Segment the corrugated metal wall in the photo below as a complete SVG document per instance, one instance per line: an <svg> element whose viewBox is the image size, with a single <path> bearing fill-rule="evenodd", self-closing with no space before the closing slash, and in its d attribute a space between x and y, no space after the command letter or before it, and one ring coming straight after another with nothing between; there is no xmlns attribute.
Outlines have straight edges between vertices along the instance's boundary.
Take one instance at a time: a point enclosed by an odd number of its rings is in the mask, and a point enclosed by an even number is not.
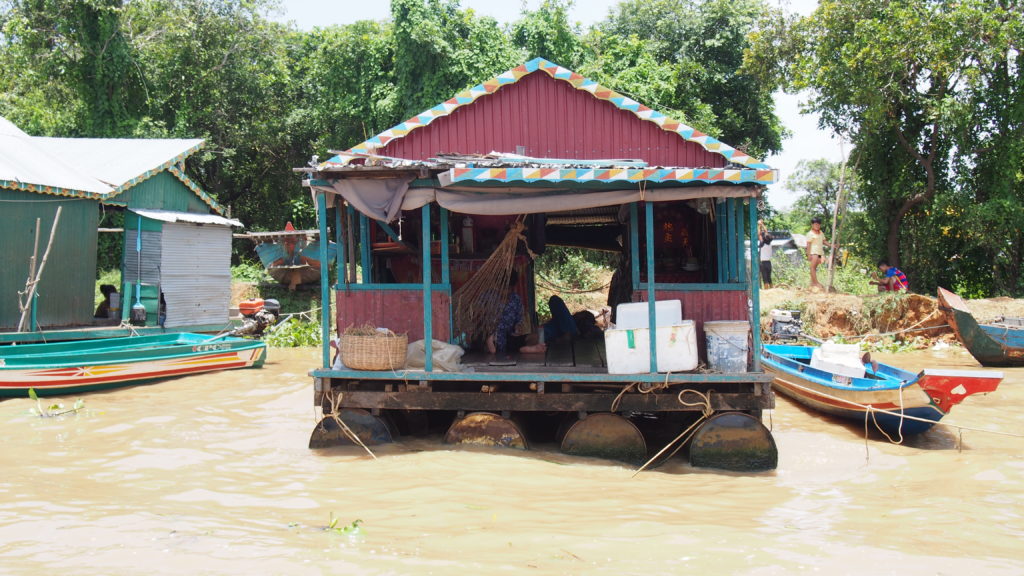
<svg viewBox="0 0 1024 576"><path fill-rule="evenodd" d="M704 322L721 320L734 321L749 321L748 294L745 290L711 291L678 291L656 290L655 301L670 300L681 300L683 318L694 321L697 334L697 343L701 357L706 357L706 339L703 327ZM634 291L633 302L647 302L647 290Z"/></svg>
<svg viewBox="0 0 1024 576"><path fill-rule="evenodd" d="M492 151L516 153L519 146L525 146L524 154L536 157L589 159L620 158L638 158L658 166L703 167L721 167L725 165L724 157L680 137L592 95L574 88L568 83L537 72L455 111L450 116L438 119L429 125L412 131L405 137L389 142L380 153L385 155L413 159L427 159L439 153L488 153Z"/></svg>
<svg viewBox="0 0 1024 576"><path fill-rule="evenodd" d="M125 231L126 242L124 249L123 276L121 281L154 285L161 283L162 236L160 230L148 230L144 225L142 233L141 255L137 249L136 238L137 231L133 229ZM139 216L129 213L126 217L126 228L128 220L135 220ZM138 272L140 262L142 270L141 279Z"/></svg>
<svg viewBox="0 0 1024 576"><path fill-rule="evenodd" d="M97 233L99 211L97 201L67 198L19 191L0 190L0 329L16 329L20 317L17 292L24 290L35 238L36 218L41 218L37 261L42 261L57 206L64 206L54 241L38 290L39 296L37 321L42 327L79 325L91 322L94 309Z"/></svg>
<svg viewBox="0 0 1024 576"><path fill-rule="evenodd" d="M367 323L388 328L397 333L407 333L410 342L424 338L423 305L423 295L421 289L366 291L360 290L347 292L343 289L336 291L337 307L337 325L342 332L349 326L361 326ZM432 291L433 338L447 342L450 336L450 296L445 292Z"/></svg>
<svg viewBox="0 0 1024 576"><path fill-rule="evenodd" d="M205 214L210 212L210 208L179 180L167 171L163 171L144 181L139 183L115 198L116 202L125 202L129 208L137 208L158 209Z"/></svg>
<svg viewBox="0 0 1024 576"><path fill-rule="evenodd" d="M225 324L229 322L231 229L226 226L179 223L164 223L161 265L161 288L165 297L167 309L166 327Z"/></svg>

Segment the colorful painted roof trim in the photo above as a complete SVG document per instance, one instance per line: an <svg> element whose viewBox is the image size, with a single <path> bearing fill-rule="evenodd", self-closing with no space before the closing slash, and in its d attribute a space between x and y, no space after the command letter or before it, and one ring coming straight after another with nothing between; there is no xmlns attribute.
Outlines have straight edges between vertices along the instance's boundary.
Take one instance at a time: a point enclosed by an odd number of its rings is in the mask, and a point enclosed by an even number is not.
<svg viewBox="0 0 1024 576"><path fill-rule="evenodd" d="M776 181L776 171L772 169L759 170L749 169L722 169L718 168L682 169L653 168L647 169L621 168L593 169L569 169L535 167L531 168L454 168L439 174L439 180L442 186L463 182L482 182L486 181L509 182L517 181L528 182L578 182L582 183L605 182L689 182L700 181L709 183L721 182L770 184Z"/></svg>
<svg viewBox="0 0 1024 576"><path fill-rule="evenodd" d="M94 200L103 200L107 195L57 187L33 184L16 181L0 180L0 188L23 191L27 192Z"/></svg>
<svg viewBox="0 0 1024 576"><path fill-rule="evenodd" d="M203 143L196 145L175 157L170 159L158 166L148 170L138 175L114 188L107 197L108 199L113 198L136 185L163 171L184 163L186 159L202 147Z"/></svg>
<svg viewBox="0 0 1024 576"><path fill-rule="evenodd" d="M587 91L599 99L608 101L620 109L631 112L642 120L653 122L664 130L675 133L684 139L701 145L704 149L721 154L732 163L759 170L768 170L769 166L726 144L693 128L666 116L578 74L541 58L536 58L456 95L452 98L351 148L347 151L359 154L371 154L393 140L405 137L409 132L427 125L438 118L450 115L454 110L474 102L477 98L495 92L504 86L514 84L527 75L540 70L555 79L570 83L575 89ZM353 159L337 156L325 162L321 167L348 163Z"/></svg>

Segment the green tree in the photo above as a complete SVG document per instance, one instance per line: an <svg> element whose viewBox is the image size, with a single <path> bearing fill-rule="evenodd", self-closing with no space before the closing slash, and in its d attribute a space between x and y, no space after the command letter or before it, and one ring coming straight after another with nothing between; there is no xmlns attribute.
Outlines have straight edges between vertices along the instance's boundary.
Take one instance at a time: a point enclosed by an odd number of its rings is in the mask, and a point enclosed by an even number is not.
<svg viewBox="0 0 1024 576"><path fill-rule="evenodd" d="M684 121L756 157L762 157L780 150L784 130L775 113L771 92L774 85L741 70L749 36L767 7L762 0L628 0L620 3L606 21L599 26L602 32L622 38L636 37L644 40L655 62L669 64L673 70L674 96L668 107L682 112Z"/></svg>
<svg viewBox="0 0 1024 576"><path fill-rule="evenodd" d="M1018 1L980 0L839 1L824 0L810 17L798 18L771 11L754 38L745 69L788 90L810 90L809 109L820 113L823 125L849 137L862 160L859 167L861 202L886 241L881 252L916 275L918 289L933 287L941 279L943 269L934 263L961 255L956 235L942 236L934 228L964 184L953 177L958 166L984 180L974 169L982 165L1009 167L1017 157L1012 145L988 145L1019 133L1019 114L1011 103L1020 92L1019 69L1015 59L1020 50L1022 9ZM1007 277L1014 277L1012 261L1019 261L1019 238L1003 229L991 251L1005 256ZM980 221L1006 226L1006 219L987 219L983 214L992 211L966 210ZM1013 200L1012 186L1002 186L1004 201ZM974 189L975 206L981 189Z"/></svg>
<svg viewBox="0 0 1024 576"><path fill-rule="evenodd" d="M536 11L523 11L522 18L511 25L511 38L516 45L524 49L527 58L541 57L558 64L575 70L581 65L585 55L579 27L569 21L568 11L572 4L571 0L544 0Z"/></svg>

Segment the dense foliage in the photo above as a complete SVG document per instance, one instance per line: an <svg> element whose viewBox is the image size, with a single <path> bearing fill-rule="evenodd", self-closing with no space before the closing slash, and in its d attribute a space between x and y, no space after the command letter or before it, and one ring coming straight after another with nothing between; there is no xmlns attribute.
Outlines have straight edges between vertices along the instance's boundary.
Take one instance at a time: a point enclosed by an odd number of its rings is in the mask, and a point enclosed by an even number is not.
<svg viewBox="0 0 1024 576"><path fill-rule="evenodd" d="M102 137L200 137L208 142L202 153L189 164L195 179L252 229L276 229L289 219L298 227L312 227L315 214L293 168L359 142L469 87L538 55L577 70L757 155L780 149L780 129L766 89L755 78L738 72L750 27L764 6L758 1L691 0L658 2L656 13L637 12L637 1L621 4L599 25L585 31L568 19L568 0L546 0L507 26L460 7L458 0L391 0L391 19L299 31L268 18L279 7L274 0L0 0L0 113L30 134ZM672 38L647 31L645 17L684 21L687 33Z"/></svg>
<svg viewBox="0 0 1024 576"><path fill-rule="evenodd" d="M851 164L857 176L856 200L864 209L865 238L872 239L867 252L900 264L914 279L917 290L928 291L940 284L975 294L1023 294L1024 286L1021 266L1024 242L1024 75L1019 58L1024 36L1024 6L1019 0L841 0L822 0L814 14L801 18L770 11L755 36L744 69L787 90L808 91L808 108L820 114L822 124L852 141Z"/></svg>

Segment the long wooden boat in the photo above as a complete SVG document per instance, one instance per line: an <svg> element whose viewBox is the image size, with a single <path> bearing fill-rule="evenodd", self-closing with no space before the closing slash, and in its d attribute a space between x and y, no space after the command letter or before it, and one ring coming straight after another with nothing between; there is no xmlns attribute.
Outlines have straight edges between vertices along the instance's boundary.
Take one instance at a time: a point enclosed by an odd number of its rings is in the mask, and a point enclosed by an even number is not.
<svg viewBox="0 0 1024 576"><path fill-rule="evenodd" d="M944 313L947 321L960 341L976 360L984 366L999 367L1020 366L1024 365L1024 326L1010 321L987 324L980 324L969 310L963 299L958 295L940 287L938 291L938 299L940 308Z"/></svg>
<svg viewBox="0 0 1024 576"><path fill-rule="evenodd" d="M212 371L262 366L266 356L266 345L261 341L230 337L217 338L202 334L176 333L155 335L0 347L0 396L27 396L31 387L39 396L86 392L132 385L172 377Z"/></svg>
<svg viewBox="0 0 1024 576"><path fill-rule="evenodd" d="M847 376L837 372L813 367L811 361L815 346L782 345L764 345L762 359L765 369L774 376L773 389L817 411L863 423L866 419L890 436L918 434L929 429L967 396L995 391L1004 376L999 371L925 370L917 374L878 362L865 367L864 377Z"/></svg>

